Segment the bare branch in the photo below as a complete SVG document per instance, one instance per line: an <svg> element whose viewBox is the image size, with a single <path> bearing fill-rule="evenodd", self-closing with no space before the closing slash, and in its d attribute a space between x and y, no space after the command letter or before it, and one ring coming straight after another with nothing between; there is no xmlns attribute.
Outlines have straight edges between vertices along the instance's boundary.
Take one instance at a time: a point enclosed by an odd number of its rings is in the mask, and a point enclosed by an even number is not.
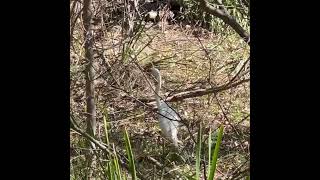
<svg viewBox="0 0 320 180"><path fill-rule="evenodd" d="M231 26L244 40L246 42L250 45L250 36L248 32L239 24L233 16L231 16L223 6L221 6L218 8L216 8L212 6L205 0L199 0L200 2L200 6L204 11L217 17L221 19L227 24Z"/></svg>
<svg viewBox="0 0 320 180"><path fill-rule="evenodd" d="M169 102L173 102L180 101L184 99L190 98L197 97L209 94L216 93L226 90L231 89L229 88L235 87L243 83L248 82L251 80L249 79L245 79L231 84L228 83L228 84L216 87L203 89L199 89L190 91L187 91L175 94L165 99L165 101ZM146 104L149 105L153 105L154 103L155 102L150 102Z"/></svg>

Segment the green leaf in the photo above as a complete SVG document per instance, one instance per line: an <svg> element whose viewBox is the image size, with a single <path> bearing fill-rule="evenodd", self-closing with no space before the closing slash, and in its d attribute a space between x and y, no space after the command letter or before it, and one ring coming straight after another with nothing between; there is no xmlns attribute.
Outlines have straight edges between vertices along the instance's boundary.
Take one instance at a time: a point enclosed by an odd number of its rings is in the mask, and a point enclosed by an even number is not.
<svg viewBox="0 0 320 180"><path fill-rule="evenodd" d="M121 169L120 168L118 159L114 144L112 144L113 146L114 160L113 160L115 168L116 174L118 178L116 179L122 180L122 176Z"/></svg>
<svg viewBox="0 0 320 180"><path fill-rule="evenodd" d="M128 158L129 162L129 168L132 178L132 180L136 180L137 179L135 166L134 157L133 155L131 146L129 137L126 129L125 128L125 133L124 137L126 148Z"/></svg>
<svg viewBox="0 0 320 180"><path fill-rule="evenodd" d="M217 160L220 146L222 138L223 132L223 126L221 125L219 129L217 140L213 154L212 160L211 162L211 166L209 170L210 170L209 179L209 180L213 180L216 168Z"/></svg>
<svg viewBox="0 0 320 180"><path fill-rule="evenodd" d="M212 141L212 137L211 128L209 129L208 142L208 162L212 161L211 160L211 154L212 146L211 145ZM208 163L208 168L210 171L210 163Z"/></svg>
<svg viewBox="0 0 320 180"><path fill-rule="evenodd" d="M197 140L196 158L196 180L200 180L200 170L201 154L201 146L202 142L201 144L202 138L202 127L200 122L198 133Z"/></svg>

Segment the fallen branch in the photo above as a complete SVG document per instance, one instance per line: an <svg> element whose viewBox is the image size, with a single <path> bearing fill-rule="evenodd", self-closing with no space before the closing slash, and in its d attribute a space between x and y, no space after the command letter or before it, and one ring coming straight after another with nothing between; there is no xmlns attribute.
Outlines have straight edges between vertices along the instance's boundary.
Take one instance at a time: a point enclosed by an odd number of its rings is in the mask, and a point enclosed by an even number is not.
<svg viewBox="0 0 320 180"><path fill-rule="evenodd" d="M174 102L181 101L185 99L190 98L197 97L209 94L216 93L226 90L231 89L229 88L235 87L246 82L248 82L251 80L249 79L245 79L231 84L228 83L228 84L216 87L208 88L204 89L200 89L189 91L181 92L173 95L164 99L167 102ZM154 100L153 100L150 102L145 105L154 106L155 102ZM142 102L147 100L139 100L142 101Z"/></svg>

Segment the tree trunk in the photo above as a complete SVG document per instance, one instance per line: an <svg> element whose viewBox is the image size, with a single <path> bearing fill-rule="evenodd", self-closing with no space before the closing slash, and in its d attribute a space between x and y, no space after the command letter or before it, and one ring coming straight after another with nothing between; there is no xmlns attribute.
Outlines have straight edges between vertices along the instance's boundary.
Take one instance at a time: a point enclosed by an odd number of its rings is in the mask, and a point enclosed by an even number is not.
<svg viewBox="0 0 320 180"><path fill-rule="evenodd" d="M91 20L92 20L92 0L84 0L83 5L83 21L85 30L84 34L85 46L84 45L85 51L85 57L87 66L85 70L86 92L86 98L87 128L87 133L94 137L96 133L96 109L95 102L94 83L94 79L95 73L93 67L94 60L93 55L93 32ZM86 160L88 164L88 168L89 168L86 179L93 179L93 169L95 165L95 157L93 151L88 151L86 156ZM88 148L95 149L95 144L88 142Z"/></svg>

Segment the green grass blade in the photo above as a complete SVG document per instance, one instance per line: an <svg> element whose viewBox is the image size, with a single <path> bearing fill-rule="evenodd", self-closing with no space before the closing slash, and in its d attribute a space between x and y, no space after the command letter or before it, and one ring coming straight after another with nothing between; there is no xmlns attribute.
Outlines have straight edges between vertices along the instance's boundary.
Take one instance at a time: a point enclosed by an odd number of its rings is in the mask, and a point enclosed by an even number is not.
<svg viewBox="0 0 320 180"><path fill-rule="evenodd" d="M113 163L112 162L108 162L107 165L107 176L108 176L110 180L114 180L114 175L113 171L114 173Z"/></svg>
<svg viewBox="0 0 320 180"><path fill-rule="evenodd" d="M117 166L118 168L118 163L116 159L116 158L113 159L114 171L115 179L120 179L121 177L121 173L120 176L118 170Z"/></svg>
<svg viewBox="0 0 320 180"><path fill-rule="evenodd" d="M209 161L208 166L208 171L209 169L208 174L209 177L210 169L211 154L212 146L211 145L212 141L212 137L211 128L209 129L208 142L208 163Z"/></svg>
<svg viewBox="0 0 320 180"><path fill-rule="evenodd" d="M209 180L213 180L216 168L217 160L218 155L221 142L223 133L223 126L221 125L219 129L217 140L213 154L211 165L211 169L208 170L210 170L209 179Z"/></svg>
<svg viewBox="0 0 320 180"><path fill-rule="evenodd" d="M200 180L200 169L201 153L201 146L202 142L201 144L202 138L202 127L200 123L199 127L197 141L196 157L196 180Z"/></svg>
<svg viewBox="0 0 320 180"><path fill-rule="evenodd" d="M118 159L116 151L114 144L113 145L112 143L113 147L114 160L113 160L115 168L115 172L118 178L116 178L122 180L122 175Z"/></svg>
<svg viewBox="0 0 320 180"><path fill-rule="evenodd" d="M129 137L126 128L125 130L125 136L124 136L126 148L127 153L129 162L129 167L132 178L132 180L136 180L137 179L135 165L134 159L131 146Z"/></svg>

